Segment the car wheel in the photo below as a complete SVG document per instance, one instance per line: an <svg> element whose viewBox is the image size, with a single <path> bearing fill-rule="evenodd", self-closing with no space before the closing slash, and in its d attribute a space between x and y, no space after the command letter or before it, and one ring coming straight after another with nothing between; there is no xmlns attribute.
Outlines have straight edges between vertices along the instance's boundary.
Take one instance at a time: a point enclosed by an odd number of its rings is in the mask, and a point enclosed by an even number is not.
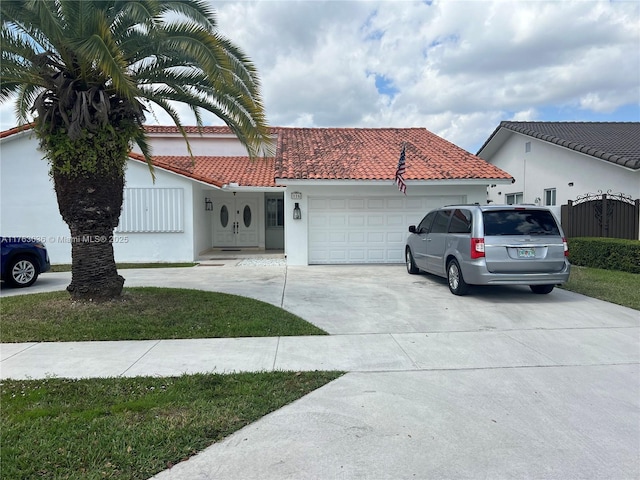
<svg viewBox="0 0 640 480"><path fill-rule="evenodd" d="M448 263L447 268L447 275L448 285L451 292L456 295L464 295L468 292L469 286L464 280L458 261L454 259Z"/></svg>
<svg viewBox="0 0 640 480"><path fill-rule="evenodd" d="M16 287L27 287L33 284L36 280L38 276L38 268L34 262L28 257L17 257L11 261L8 271L8 277L7 279L8 283Z"/></svg>
<svg viewBox="0 0 640 480"><path fill-rule="evenodd" d="M530 285L530 288L533 293L538 294L547 294L551 292L554 288L554 285Z"/></svg>
<svg viewBox="0 0 640 480"><path fill-rule="evenodd" d="M419 269L416 265L412 254L410 249L408 248L407 247L405 256L406 258L406 267L409 274L417 274L419 273Z"/></svg>

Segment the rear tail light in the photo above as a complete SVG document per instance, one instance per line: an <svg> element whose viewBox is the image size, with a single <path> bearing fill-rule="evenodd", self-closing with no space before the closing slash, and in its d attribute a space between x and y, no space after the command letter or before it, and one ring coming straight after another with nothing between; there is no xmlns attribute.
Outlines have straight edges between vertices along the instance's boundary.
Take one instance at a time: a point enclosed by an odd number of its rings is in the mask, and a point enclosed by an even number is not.
<svg viewBox="0 0 640 480"><path fill-rule="evenodd" d="M562 241L563 241L564 255L566 257L570 256L569 255L569 251L568 244L566 238L563 238Z"/></svg>
<svg viewBox="0 0 640 480"><path fill-rule="evenodd" d="M480 258L485 256L485 249L484 238L471 238L471 258L474 259Z"/></svg>

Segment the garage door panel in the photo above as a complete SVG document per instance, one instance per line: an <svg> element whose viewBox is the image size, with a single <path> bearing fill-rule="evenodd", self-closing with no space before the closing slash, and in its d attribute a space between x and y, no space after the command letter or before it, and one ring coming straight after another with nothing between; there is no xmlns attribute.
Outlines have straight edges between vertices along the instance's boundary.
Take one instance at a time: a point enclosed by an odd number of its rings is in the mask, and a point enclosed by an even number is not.
<svg viewBox="0 0 640 480"><path fill-rule="evenodd" d="M408 234L407 228L409 224L417 224L429 210L446 204L463 203L465 199L459 196L440 196L436 197L309 197L309 264L372 263L403 263L405 241Z"/></svg>
<svg viewBox="0 0 640 480"><path fill-rule="evenodd" d="M408 226L408 223L406 223L406 215L399 215L387 214L386 217L386 225L393 227Z"/></svg>
<svg viewBox="0 0 640 480"><path fill-rule="evenodd" d="M399 243L403 245L404 247L405 237L404 233L396 232L388 232L386 235L386 242L389 243Z"/></svg>
<svg viewBox="0 0 640 480"><path fill-rule="evenodd" d="M312 210L327 210L329 207L329 200L328 198L316 197L312 197L310 198L309 199L309 209Z"/></svg>
<svg viewBox="0 0 640 480"><path fill-rule="evenodd" d="M385 221L385 215L383 214L372 214L367 217L367 225L370 227L379 227L384 225Z"/></svg>
<svg viewBox="0 0 640 480"><path fill-rule="evenodd" d="M354 248L350 250L349 249L349 254L348 259L350 263L366 263L366 250L363 248Z"/></svg>
<svg viewBox="0 0 640 480"><path fill-rule="evenodd" d="M369 232L367 235L367 242L371 244L374 243L380 244L384 244L385 242L385 236L384 232Z"/></svg>
<svg viewBox="0 0 640 480"><path fill-rule="evenodd" d="M383 198L369 198L366 202L368 209L373 210L384 210L385 206L385 199Z"/></svg>
<svg viewBox="0 0 640 480"><path fill-rule="evenodd" d="M403 199L395 199L391 198L386 200L386 204L385 206L387 210L401 210L405 208L405 203Z"/></svg>
<svg viewBox="0 0 640 480"><path fill-rule="evenodd" d="M366 216L362 214L357 214L355 215L353 214L348 217L349 218L348 222L350 227L352 228L363 227L366 223Z"/></svg>
<svg viewBox="0 0 640 480"><path fill-rule="evenodd" d="M326 223L329 228L342 227L346 226L347 224L347 216L343 214L335 214L337 215L327 217L327 221Z"/></svg>
<svg viewBox="0 0 640 480"><path fill-rule="evenodd" d="M361 231L357 231L355 232L349 232L348 239L349 239L349 243L353 244L356 243L364 243L365 241L365 232Z"/></svg>
<svg viewBox="0 0 640 480"><path fill-rule="evenodd" d="M348 232L340 231L341 232L330 231L332 232L328 232L328 236L327 241L333 244L339 244L343 245L343 244L347 243L348 237Z"/></svg>
<svg viewBox="0 0 640 480"><path fill-rule="evenodd" d="M348 202L348 206L350 210L361 210L365 208L365 199L357 198L350 198Z"/></svg>

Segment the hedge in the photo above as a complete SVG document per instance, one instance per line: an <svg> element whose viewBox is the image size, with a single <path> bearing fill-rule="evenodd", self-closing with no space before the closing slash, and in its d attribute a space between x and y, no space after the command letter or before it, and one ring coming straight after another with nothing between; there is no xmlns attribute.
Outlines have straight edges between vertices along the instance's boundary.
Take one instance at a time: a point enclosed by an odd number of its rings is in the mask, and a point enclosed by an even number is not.
<svg viewBox="0 0 640 480"><path fill-rule="evenodd" d="M632 240L597 237L578 237L568 239L569 251L569 259L571 264L581 266L611 270L615 270L633 273L640 273L640 241L636 240Z"/></svg>

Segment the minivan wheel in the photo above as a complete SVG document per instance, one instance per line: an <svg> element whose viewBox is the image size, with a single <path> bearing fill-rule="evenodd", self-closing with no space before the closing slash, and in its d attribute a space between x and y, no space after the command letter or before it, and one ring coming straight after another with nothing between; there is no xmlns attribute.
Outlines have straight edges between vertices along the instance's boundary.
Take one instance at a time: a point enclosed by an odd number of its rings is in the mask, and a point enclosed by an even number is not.
<svg viewBox="0 0 640 480"><path fill-rule="evenodd" d="M451 292L456 295L464 295L468 292L469 286L464 280L460 267L457 260L453 259L448 263L447 268L447 275L448 285Z"/></svg>
<svg viewBox="0 0 640 480"><path fill-rule="evenodd" d="M551 292L554 288L554 285L530 285L530 288L533 293L538 294L547 294Z"/></svg>
<svg viewBox="0 0 640 480"><path fill-rule="evenodd" d="M406 267L409 274L418 274L419 270L415 263L415 262L410 249L408 248L407 247L405 255L406 261Z"/></svg>
<svg viewBox="0 0 640 480"><path fill-rule="evenodd" d="M12 260L9 266L7 282L15 287L27 287L32 285L36 280L38 276L38 268L34 262L28 257L21 256Z"/></svg>

